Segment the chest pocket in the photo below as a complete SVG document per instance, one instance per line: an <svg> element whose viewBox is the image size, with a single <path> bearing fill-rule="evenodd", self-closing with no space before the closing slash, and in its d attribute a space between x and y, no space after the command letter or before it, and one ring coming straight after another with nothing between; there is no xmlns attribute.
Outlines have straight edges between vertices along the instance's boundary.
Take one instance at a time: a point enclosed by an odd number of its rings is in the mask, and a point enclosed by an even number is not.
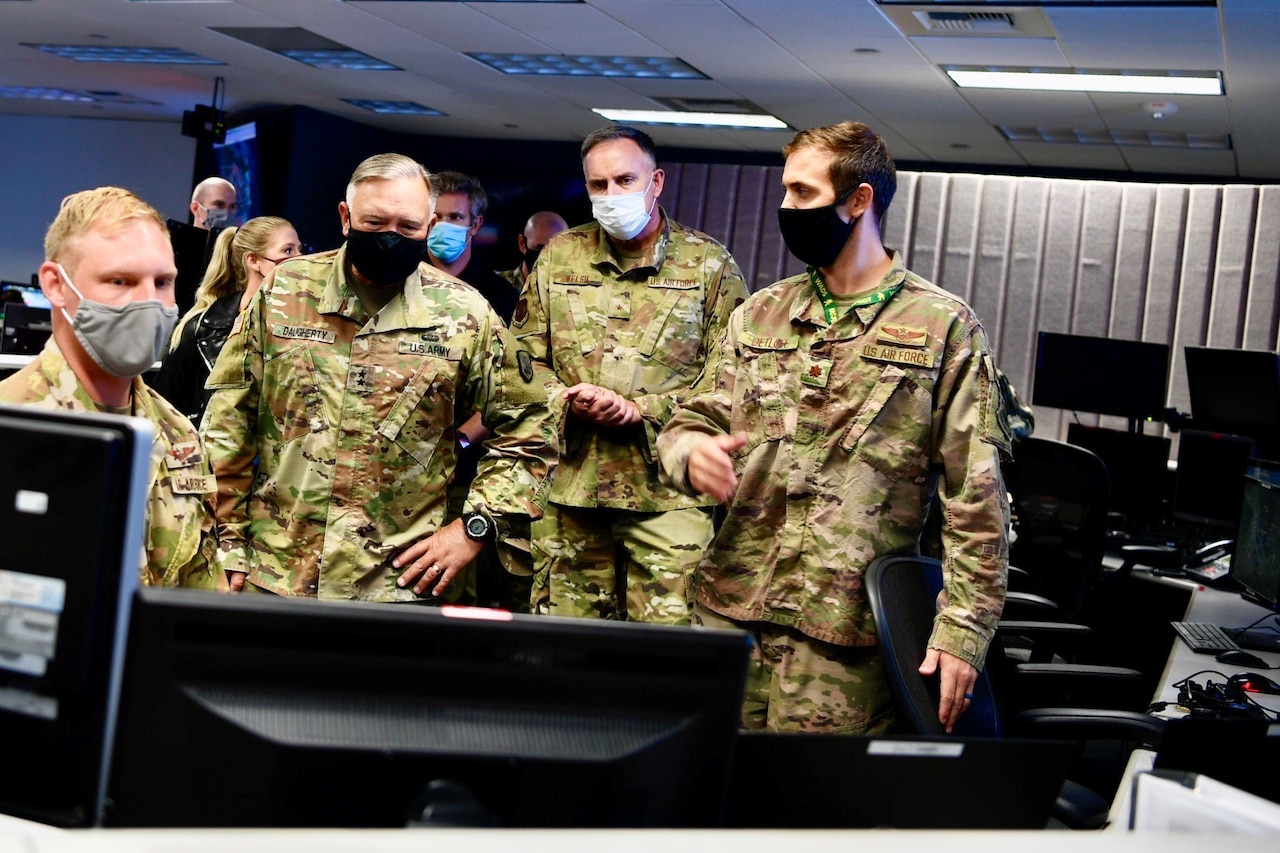
<svg viewBox="0 0 1280 853"><path fill-rule="evenodd" d="M652 312L649 318L640 317L637 326L643 335L637 347L640 353L661 363L675 372L692 380L702 368L704 311L703 289L699 281L664 281L644 289L646 304L643 310Z"/></svg>
<svg viewBox="0 0 1280 853"><path fill-rule="evenodd" d="M411 378L392 406L387 416L378 426L378 433L395 444L424 468L429 466L444 433L451 428L454 420L456 386L455 363L427 357Z"/></svg>
<svg viewBox="0 0 1280 853"><path fill-rule="evenodd" d="M264 361L262 397L270 408L270 414L277 433L276 442L285 444L310 434L322 432L330 428L325 414L319 376L310 346L302 344L272 355Z"/></svg>
<svg viewBox="0 0 1280 853"><path fill-rule="evenodd" d="M745 332L739 339L741 355L735 380L730 432L748 434L748 443L734 455L744 456L761 443L785 439L789 434L788 413L794 421L795 407L788 387L789 363L797 357L798 338L762 338Z"/></svg>
<svg viewBox="0 0 1280 853"><path fill-rule="evenodd" d="M921 378L897 365L889 364L884 366L876 383L840 439L841 448L869 464L890 479L922 482L927 472L930 453L932 394Z"/></svg>
<svg viewBox="0 0 1280 853"><path fill-rule="evenodd" d="M580 362L590 353L600 348L606 321L605 313L601 305L603 290L599 283L568 283L553 281L550 294L550 312L551 346L557 365L574 364Z"/></svg>

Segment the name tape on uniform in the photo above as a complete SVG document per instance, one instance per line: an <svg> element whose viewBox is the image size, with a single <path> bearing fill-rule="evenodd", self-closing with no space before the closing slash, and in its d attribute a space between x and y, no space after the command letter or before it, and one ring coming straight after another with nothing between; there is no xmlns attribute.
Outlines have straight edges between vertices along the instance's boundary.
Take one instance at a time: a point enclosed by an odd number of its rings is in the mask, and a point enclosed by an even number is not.
<svg viewBox="0 0 1280 853"><path fill-rule="evenodd" d="M461 349L449 347L439 343L430 343L422 341L414 341L400 340L398 344L398 354L405 354L429 356L455 361L461 360Z"/></svg>
<svg viewBox="0 0 1280 853"><path fill-rule="evenodd" d="M297 326L285 324L276 324L273 328L273 334L277 337L288 339L307 340L313 340L328 344L334 344L336 340L336 335L333 331L326 329Z"/></svg>

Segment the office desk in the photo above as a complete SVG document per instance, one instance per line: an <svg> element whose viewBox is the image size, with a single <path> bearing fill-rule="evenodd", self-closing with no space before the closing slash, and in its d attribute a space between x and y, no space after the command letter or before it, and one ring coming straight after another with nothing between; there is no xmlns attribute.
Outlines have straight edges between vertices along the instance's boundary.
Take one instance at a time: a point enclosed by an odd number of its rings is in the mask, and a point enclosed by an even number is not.
<svg viewBox="0 0 1280 853"><path fill-rule="evenodd" d="M1276 839L1263 836L1012 831L971 831L967 832L876 830L848 831L680 830L82 830L27 839L0 836L0 853L169 853L173 851L234 851L238 853L346 853L350 851L497 853L567 853L571 851L609 851L613 853L702 853L730 849L740 853L777 853L799 849L807 853L848 853L852 850L870 849L880 853L916 853L944 849L951 853L1023 853L1030 848L1040 853L1080 853L1087 847L1089 853L1197 853L1229 846L1233 853L1273 853Z"/></svg>
<svg viewBox="0 0 1280 853"><path fill-rule="evenodd" d="M1191 589L1191 600L1182 621L1205 622L1229 628L1243 627L1273 612L1245 600L1235 592L1227 592L1184 580L1151 576L1152 582L1185 585ZM1196 680L1201 681L1206 677L1221 680L1247 668L1220 663L1210 654L1195 654L1184 642L1175 637L1154 701L1176 703L1178 690L1175 685L1187 677L1202 673ZM1269 710L1280 713L1280 697L1253 693L1253 698ZM1280 653L1247 650L1266 661L1271 667L1280 667ZM1267 676L1280 682L1280 673ZM1180 712L1167 711L1166 715L1182 716Z"/></svg>

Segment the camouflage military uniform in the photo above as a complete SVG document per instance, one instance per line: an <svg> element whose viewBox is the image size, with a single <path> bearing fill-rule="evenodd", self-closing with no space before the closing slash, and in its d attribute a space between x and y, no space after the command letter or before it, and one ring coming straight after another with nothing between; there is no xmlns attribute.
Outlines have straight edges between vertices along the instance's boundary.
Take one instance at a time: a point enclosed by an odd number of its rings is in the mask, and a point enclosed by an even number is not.
<svg viewBox="0 0 1280 853"><path fill-rule="evenodd" d="M1006 576L1008 510L998 461L1010 447L985 334L967 304L907 271L896 253L877 300L863 300L830 325L807 274L787 279L752 296L733 316L707 371L657 440L665 476L685 486L690 443L705 434L744 433L748 443L733 455L740 482L724 525L699 566L696 584L698 606L737 622L766 623L836 647L873 647L877 641L863 586L863 569L878 555L916 552L935 471L940 474L946 594L929 643L980 668L1002 607Z"/></svg>
<svg viewBox="0 0 1280 853"><path fill-rule="evenodd" d="M492 433L465 508L487 515L495 524L506 559L527 559L529 519L539 514L539 494L554 460L554 434L543 385L503 325L476 290L424 263L387 305L371 318L346 280L345 248L281 264L255 296L220 355L207 385L213 393L202 427L219 485L218 516L224 569L247 572L247 582L279 594L379 601L416 600L413 590L396 588L395 554L446 524L447 487L458 455L457 426L477 410Z"/></svg>
<svg viewBox="0 0 1280 853"><path fill-rule="evenodd" d="M156 429L151 455L150 482L140 579L143 585L206 588L225 587L225 578L219 578L215 563L216 542L213 518L214 481L196 432L190 422L139 378L133 379L131 415L148 420ZM0 401L82 412L110 412L94 402L87 394L51 336L39 357L0 384Z"/></svg>
<svg viewBox="0 0 1280 853"><path fill-rule="evenodd" d="M552 612L577 616L622 616L615 580L618 546L626 553L625 612L631 620L688 622L687 578L712 533L708 498L691 497L659 482L654 441L680 396L691 387L731 311L747 295L741 273L728 251L711 237L673 222L658 208L663 221L657 241L638 258L621 257L595 222L559 233L543 249L516 308L512 329L526 349L555 372L554 394L582 381L605 387L634 402L643 418L640 424L604 429L568 417L560 463L553 481L546 517L535 526L535 603L544 589Z"/></svg>
<svg viewBox="0 0 1280 853"><path fill-rule="evenodd" d="M512 270L501 270L495 271L498 276L508 282L514 288L519 291L524 287L524 276L522 270L522 265L519 265Z"/></svg>

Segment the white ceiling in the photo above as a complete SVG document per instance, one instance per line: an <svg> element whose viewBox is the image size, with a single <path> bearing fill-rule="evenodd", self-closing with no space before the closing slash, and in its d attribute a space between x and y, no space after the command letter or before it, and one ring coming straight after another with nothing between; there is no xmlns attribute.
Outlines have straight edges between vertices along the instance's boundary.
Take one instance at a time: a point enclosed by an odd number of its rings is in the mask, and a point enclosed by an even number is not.
<svg viewBox="0 0 1280 853"><path fill-rule="evenodd" d="M1204 178L1280 179L1280 61L1280 0L1220 0L1212 6L1163 5L1157 0L1115 7L1110 0L1034 8L980 2L966 7L919 6L937 11L1011 12L1019 30L1010 36L912 34L910 12L867 0L587 0L583 3L296 0L0 0L0 86L39 86L114 92L148 103L84 104L0 98L0 113L176 121L185 109L210 102L215 77L225 78L225 107L230 114L298 104L395 131L454 137L575 141L605 122L590 107L661 109L654 97L748 99L797 129L856 118L882 131L896 160L1030 173L1048 169L1093 169ZM943 63L1146 70L1220 70L1225 81L1226 97L1054 94L961 90L938 67ZM710 79L681 80L506 76L466 56L466 52L679 57ZM319 70L223 35L212 27L300 27L400 67L401 71ZM1052 129L1141 130L1231 135L1232 151L1006 141L995 125ZM218 66L161 66L77 62L36 51L23 43L176 47L222 61ZM649 126L659 145L776 153L791 133ZM443 117L381 116L344 103L343 98L411 100L443 112ZM1150 100L1172 100L1178 110L1156 121L1144 106Z"/></svg>

